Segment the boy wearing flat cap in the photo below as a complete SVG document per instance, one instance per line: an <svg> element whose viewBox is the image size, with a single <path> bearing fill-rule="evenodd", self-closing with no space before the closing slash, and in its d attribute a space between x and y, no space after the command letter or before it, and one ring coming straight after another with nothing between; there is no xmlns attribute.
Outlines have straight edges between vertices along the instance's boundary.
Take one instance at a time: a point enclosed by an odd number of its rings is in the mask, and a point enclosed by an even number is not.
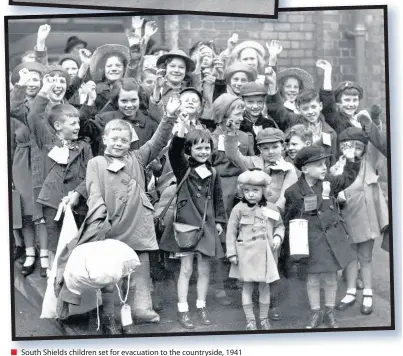
<svg viewBox="0 0 403 356"><path fill-rule="evenodd" d="M256 82L251 82L244 84L240 90L240 94L245 104L245 109L243 117L244 119L241 124L240 130L247 133L251 133L254 136L255 144L254 148L257 153L256 137L257 133L263 129L268 128L274 128L278 129L278 127L274 120L270 117L264 117L262 113L267 95L267 91L264 85Z"/></svg>
<svg viewBox="0 0 403 356"><path fill-rule="evenodd" d="M361 164L354 161L354 150L346 149L343 153L347 161L343 174L336 177L328 175L327 171L326 158L330 155L321 147L309 146L300 150L295 159L295 167L303 172L298 181L286 190L285 195L286 202L284 220L286 231L285 250L290 263L293 257L289 255L289 223L295 219L303 219L307 221L307 232L309 247L309 256L303 263L307 273L307 289L310 305L312 311L310 319L306 326L307 329L317 328L324 321L329 328L338 328L333 312L336 303L337 281L337 272L349 264L354 258L354 254L349 244L346 229L339 213L335 198L339 192L351 185L356 178ZM321 310L320 299L320 289L321 279L323 279L325 294L325 313Z"/></svg>

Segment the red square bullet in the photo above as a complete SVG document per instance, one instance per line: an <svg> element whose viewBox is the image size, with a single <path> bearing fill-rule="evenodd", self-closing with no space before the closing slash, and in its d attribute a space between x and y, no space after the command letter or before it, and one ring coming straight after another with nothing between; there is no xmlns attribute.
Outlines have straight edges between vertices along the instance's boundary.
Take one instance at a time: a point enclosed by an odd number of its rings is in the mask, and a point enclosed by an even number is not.
<svg viewBox="0 0 403 356"><path fill-rule="evenodd" d="M17 355L17 349L11 349L11 354L12 356Z"/></svg>

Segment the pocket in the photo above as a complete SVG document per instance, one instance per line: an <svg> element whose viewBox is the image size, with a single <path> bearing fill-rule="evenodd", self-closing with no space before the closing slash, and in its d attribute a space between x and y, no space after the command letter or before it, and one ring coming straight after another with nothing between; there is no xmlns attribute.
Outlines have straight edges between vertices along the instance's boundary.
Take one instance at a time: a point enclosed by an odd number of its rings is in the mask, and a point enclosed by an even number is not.
<svg viewBox="0 0 403 356"><path fill-rule="evenodd" d="M38 198L39 198L42 200L48 200L50 199L52 195L52 191L54 190L56 185L56 181L54 180L46 180L43 185Z"/></svg>

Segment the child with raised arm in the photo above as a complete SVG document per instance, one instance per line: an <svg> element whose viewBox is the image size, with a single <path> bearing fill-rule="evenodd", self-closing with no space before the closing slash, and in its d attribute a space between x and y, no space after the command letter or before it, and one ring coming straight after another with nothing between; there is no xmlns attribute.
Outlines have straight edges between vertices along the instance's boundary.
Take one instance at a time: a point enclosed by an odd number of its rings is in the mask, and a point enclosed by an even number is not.
<svg viewBox="0 0 403 356"><path fill-rule="evenodd" d="M267 201L266 197L271 179L267 174L259 170L253 170L242 173L238 178L238 190L243 200L233 208L228 222L226 238L227 256L231 263L231 267L229 276L243 281L242 298L242 304L247 323L246 330L257 330L256 322L253 307L252 295L255 282L259 283L259 305L260 325L262 330L270 330L271 326L268 316L270 301L270 283L279 279L276 261L275 252L279 249L284 237L284 226L278 208L273 204Z"/></svg>

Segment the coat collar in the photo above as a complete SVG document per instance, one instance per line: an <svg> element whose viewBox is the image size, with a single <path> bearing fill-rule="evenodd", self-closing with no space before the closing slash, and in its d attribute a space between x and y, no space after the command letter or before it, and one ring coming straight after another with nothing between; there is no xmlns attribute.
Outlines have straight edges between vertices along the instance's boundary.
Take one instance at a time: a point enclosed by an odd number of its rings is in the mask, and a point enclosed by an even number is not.
<svg viewBox="0 0 403 356"><path fill-rule="evenodd" d="M146 118L144 114L139 110L138 110L134 116L125 116L122 112L118 110L116 113L116 119L123 119L129 122L135 126L140 126L138 127L144 128L146 124Z"/></svg>

